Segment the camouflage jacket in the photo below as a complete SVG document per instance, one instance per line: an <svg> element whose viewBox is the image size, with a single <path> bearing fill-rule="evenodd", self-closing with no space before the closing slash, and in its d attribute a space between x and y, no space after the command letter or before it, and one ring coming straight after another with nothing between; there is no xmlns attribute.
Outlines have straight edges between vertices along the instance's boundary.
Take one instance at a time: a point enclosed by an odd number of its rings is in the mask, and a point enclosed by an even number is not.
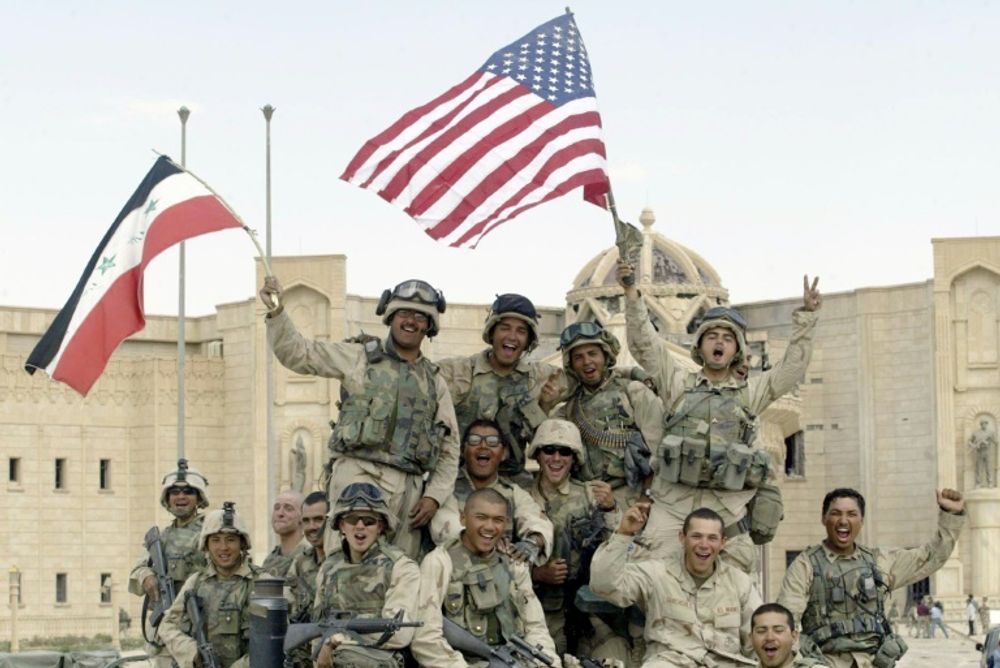
<svg viewBox="0 0 1000 668"><path fill-rule="evenodd" d="M309 544L303 538L293 551L286 555L282 553L281 545L276 545L274 549L269 553L262 563L261 568L276 577L280 577L285 578L294 560Z"/></svg>
<svg viewBox="0 0 1000 668"><path fill-rule="evenodd" d="M321 562L314 546L310 545L299 549L294 555L290 566L285 577L291 600L289 612L289 619L290 623L310 621L312 606L316 591L316 582Z"/></svg>
<svg viewBox="0 0 1000 668"><path fill-rule="evenodd" d="M205 567L207 563L205 553L197 548L204 519L204 515L199 513L189 523L179 527L176 519L161 530L161 536L170 574L175 587L178 592L190 575ZM143 555L133 568L130 574L128 588L131 593L140 596L145 594L142 584L146 577L154 575L153 571L149 566L149 554L143 549Z"/></svg>

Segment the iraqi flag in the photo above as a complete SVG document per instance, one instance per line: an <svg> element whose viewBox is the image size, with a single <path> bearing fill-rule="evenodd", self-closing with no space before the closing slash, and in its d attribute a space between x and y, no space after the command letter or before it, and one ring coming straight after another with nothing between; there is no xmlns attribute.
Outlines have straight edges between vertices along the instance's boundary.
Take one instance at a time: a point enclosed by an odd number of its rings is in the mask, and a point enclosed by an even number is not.
<svg viewBox="0 0 1000 668"><path fill-rule="evenodd" d="M52 379L65 383L84 396L103 372L114 350L130 335L143 329L145 325L143 279L145 269L150 261L170 246L198 235L229 228L243 227L242 223L224 203L201 182L166 157L160 156L108 230L90 259L71 296L25 362L25 370L32 375L36 369L45 370Z"/></svg>

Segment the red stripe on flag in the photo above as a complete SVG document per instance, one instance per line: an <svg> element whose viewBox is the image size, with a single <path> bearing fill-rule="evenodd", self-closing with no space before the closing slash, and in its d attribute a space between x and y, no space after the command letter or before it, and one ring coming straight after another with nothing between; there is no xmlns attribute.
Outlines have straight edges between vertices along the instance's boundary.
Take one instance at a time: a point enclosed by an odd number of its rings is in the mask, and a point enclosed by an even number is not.
<svg viewBox="0 0 1000 668"><path fill-rule="evenodd" d="M599 124L600 117L596 110L567 117L544 132L532 142L524 147L510 159L500 165L478 185L465 196L460 204L432 228L432 238L440 239L452 233L471 214L498 190L508 183L515 176L523 176L520 171L528 166L551 141L572 130Z"/></svg>
<svg viewBox="0 0 1000 668"><path fill-rule="evenodd" d="M364 164L379 147L392 140L429 111L457 97L479 80L482 75L479 71L475 71L467 79L453 87L427 104L409 111L388 128L371 139L363 146L351 161L340 178L348 182L352 178L359 167Z"/></svg>

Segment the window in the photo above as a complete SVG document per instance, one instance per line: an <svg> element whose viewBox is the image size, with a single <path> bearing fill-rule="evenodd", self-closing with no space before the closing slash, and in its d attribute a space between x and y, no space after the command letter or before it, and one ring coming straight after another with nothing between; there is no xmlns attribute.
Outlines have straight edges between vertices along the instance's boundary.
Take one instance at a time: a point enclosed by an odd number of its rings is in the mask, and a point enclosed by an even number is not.
<svg viewBox="0 0 1000 668"><path fill-rule="evenodd" d="M67 573L56 573L56 604L63 604L67 603Z"/></svg>
<svg viewBox="0 0 1000 668"><path fill-rule="evenodd" d="M8 467L9 474L8 475L9 483L20 484L21 480L21 459L18 457L10 457Z"/></svg>
<svg viewBox="0 0 1000 668"><path fill-rule="evenodd" d="M101 459L99 465L99 488L102 490L109 490L111 487L111 481L110 477L111 471L111 459Z"/></svg>
<svg viewBox="0 0 1000 668"><path fill-rule="evenodd" d="M54 481L55 489L66 489L66 458L58 458L55 460Z"/></svg>
<svg viewBox="0 0 1000 668"><path fill-rule="evenodd" d="M805 461L804 436L802 430L792 434L785 439L785 473L786 477L795 478L800 478L805 477Z"/></svg>
<svg viewBox="0 0 1000 668"><path fill-rule="evenodd" d="M790 567L791 565L801 552L801 550L787 550L785 553L785 561L786 569Z"/></svg>
<svg viewBox="0 0 1000 668"><path fill-rule="evenodd" d="M111 573L100 573L100 603L111 603Z"/></svg>
<svg viewBox="0 0 1000 668"><path fill-rule="evenodd" d="M17 602L19 606L23 604L23 593L21 572L15 569L11 569L9 572L9 585L12 591L16 588L17 594Z"/></svg>

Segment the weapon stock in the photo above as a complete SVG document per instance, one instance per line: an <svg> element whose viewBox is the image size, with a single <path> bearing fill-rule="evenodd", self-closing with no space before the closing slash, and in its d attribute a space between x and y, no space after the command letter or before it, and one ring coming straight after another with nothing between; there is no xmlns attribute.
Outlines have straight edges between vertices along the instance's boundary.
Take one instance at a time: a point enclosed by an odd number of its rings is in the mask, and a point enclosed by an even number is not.
<svg viewBox="0 0 1000 668"><path fill-rule="evenodd" d="M543 652L540 646L532 646L523 639L516 637L512 638L507 644L499 647L493 647L482 641L448 618L443 618L443 634L445 639L453 649L489 661L489 668L518 668L527 662L527 666L535 666L540 663L546 666L554 665L554 659Z"/></svg>
<svg viewBox="0 0 1000 668"><path fill-rule="evenodd" d="M192 591L186 591L185 596L185 606L192 628L192 634L196 642L203 668L222 668L216 654L214 648L207 637L202 601L200 597Z"/></svg>
<svg viewBox="0 0 1000 668"><path fill-rule="evenodd" d="M398 630L405 627L418 627L423 626L423 622L403 622L404 611L400 610L392 619L376 618L350 618L344 619L330 618L321 622L309 623L290 624L286 632L284 643L284 649L286 653L307 642L321 637L324 641L336 633L348 631L363 635L379 633L384 635L375 645L381 645Z"/></svg>
<svg viewBox="0 0 1000 668"><path fill-rule="evenodd" d="M154 526L146 534L144 540L145 546L149 554L149 565L157 579L159 591L159 598L155 601L148 601L151 611L150 622L153 627L158 627L166 611L174 601L176 594L173 581L169 574L166 557L163 548L159 528Z"/></svg>
<svg viewBox="0 0 1000 668"><path fill-rule="evenodd" d="M635 226L623 221L619 218L613 195L610 188L607 195L608 207L612 213L616 236L615 243L619 251L619 258L623 261L633 263L637 252L642 246L642 233ZM625 280L626 285L634 285L636 276L632 275Z"/></svg>

